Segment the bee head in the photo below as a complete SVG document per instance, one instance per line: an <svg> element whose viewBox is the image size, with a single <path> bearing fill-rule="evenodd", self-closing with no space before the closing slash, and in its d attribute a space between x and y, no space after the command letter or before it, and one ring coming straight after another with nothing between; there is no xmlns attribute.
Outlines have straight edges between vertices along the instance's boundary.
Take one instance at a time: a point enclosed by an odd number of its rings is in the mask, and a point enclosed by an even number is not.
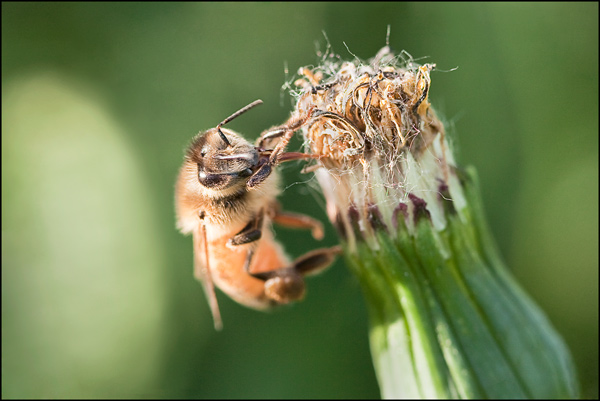
<svg viewBox="0 0 600 401"><path fill-rule="evenodd" d="M245 184L248 179L255 171L259 163L259 154L255 147L233 131L218 127L209 130L195 138L188 151L188 160L198 166L198 179L201 185L207 188L218 190L229 188L236 185Z"/></svg>

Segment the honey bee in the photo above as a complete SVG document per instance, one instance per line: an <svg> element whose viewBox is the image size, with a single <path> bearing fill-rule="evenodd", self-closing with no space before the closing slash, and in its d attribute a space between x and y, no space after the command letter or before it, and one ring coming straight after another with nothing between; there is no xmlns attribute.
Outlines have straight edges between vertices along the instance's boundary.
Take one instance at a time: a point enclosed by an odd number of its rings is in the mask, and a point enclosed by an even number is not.
<svg viewBox="0 0 600 401"><path fill-rule="evenodd" d="M329 266L340 251L340 247L324 248L311 251L293 261L286 256L280 244L275 241L271 228L272 222L292 227L311 229L314 239L323 238L323 229L320 222L310 217L282 211L276 199L280 192L278 175L275 166L284 161L315 158L303 153L284 151L294 133L309 118L292 119L284 125L263 132L255 147L234 131L221 127L263 101L257 100L228 117L215 127L199 134L193 139L188 149L176 183L175 196L177 227L184 234L193 233L194 274L203 284L217 331L223 327L214 287L215 285L240 304L259 310L268 310L279 305L301 300L305 292L304 276L317 273ZM274 144L272 149L264 148L268 144Z"/></svg>

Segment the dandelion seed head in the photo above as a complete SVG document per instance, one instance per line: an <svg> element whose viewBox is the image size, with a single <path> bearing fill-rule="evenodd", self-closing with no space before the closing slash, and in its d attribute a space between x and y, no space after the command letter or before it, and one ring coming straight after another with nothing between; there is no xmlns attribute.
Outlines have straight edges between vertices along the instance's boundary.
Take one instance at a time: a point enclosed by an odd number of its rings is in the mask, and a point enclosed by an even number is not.
<svg viewBox="0 0 600 401"><path fill-rule="evenodd" d="M363 61L354 56L354 61L345 61L328 50L328 57L321 57L321 65L299 68L300 78L295 81L295 116L311 116L307 124L302 128L307 152L322 156L318 162L323 168L315 171L328 203L327 209L330 218L348 231L352 224L348 210L356 210L359 216L357 225L363 240L382 227L397 227L398 207L401 203L408 206L407 213L412 215L414 207L409 200L409 194L422 198L427 205L428 214L436 227L443 228L445 222L442 209L437 210L440 181L448 184L454 161L446 140L443 126L429 103L430 75L436 64L418 64L408 52L395 54L386 45L371 59ZM404 226L411 230L415 220L407 217ZM343 236L353 241L351 233L345 232ZM377 210L377 218L373 217L373 210Z"/></svg>

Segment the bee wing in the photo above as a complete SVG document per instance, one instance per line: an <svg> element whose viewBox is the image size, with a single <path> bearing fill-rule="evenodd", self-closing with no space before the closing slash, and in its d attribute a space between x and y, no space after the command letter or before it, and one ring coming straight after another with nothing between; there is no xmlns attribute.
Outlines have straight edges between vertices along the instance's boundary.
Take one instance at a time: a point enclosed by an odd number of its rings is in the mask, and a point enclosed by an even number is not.
<svg viewBox="0 0 600 401"><path fill-rule="evenodd" d="M194 253L194 269L195 277L201 281L203 285L205 294L209 304L213 318L215 329L220 331L222 328L222 321L215 292L210 269L209 256L209 252L207 244L206 229L204 224L199 224L197 229L193 231Z"/></svg>

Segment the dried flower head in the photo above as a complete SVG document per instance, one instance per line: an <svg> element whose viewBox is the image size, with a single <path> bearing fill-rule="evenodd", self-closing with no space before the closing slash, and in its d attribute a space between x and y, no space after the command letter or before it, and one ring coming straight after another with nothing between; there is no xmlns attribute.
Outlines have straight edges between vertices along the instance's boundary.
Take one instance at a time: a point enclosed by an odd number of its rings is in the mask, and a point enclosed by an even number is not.
<svg viewBox="0 0 600 401"><path fill-rule="evenodd" d="M457 179L454 171L455 163L444 132L444 127L431 107L428 98L431 83L430 72L435 68L434 64L417 65L412 59L404 60L394 56L387 45L369 62L342 62L335 58L326 59L323 65L313 69L301 68L300 73L305 77L295 82L302 90L297 99L295 114L302 115L310 114L312 118L303 130L309 152L324 156L319 162L324 168L316 169L315 173L327 199L329 217L334 222L345 239L352 245L358 239L373 240L373 233L379 229L387 230L392 236L397 231L399 219L403 219L409 230L413 229L415 219L428 214L437 228L444 228L445 222L443 210L448 199L453 199L456 207L461 207L464 203L460 186L452 183Z"/></svg>

